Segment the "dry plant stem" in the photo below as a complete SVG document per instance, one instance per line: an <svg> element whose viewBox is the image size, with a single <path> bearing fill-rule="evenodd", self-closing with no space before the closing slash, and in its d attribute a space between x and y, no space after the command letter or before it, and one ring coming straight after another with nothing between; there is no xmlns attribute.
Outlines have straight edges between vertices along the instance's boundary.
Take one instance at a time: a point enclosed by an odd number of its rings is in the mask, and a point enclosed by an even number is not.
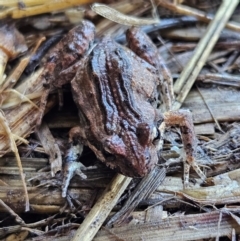
<svg viewBox="0 0 240 241"><path fill-rule="evenodd" d="M188 15L193 16L199 19L200 20L208 23L213 20L213 16L209 15L208 15L204 12L190 7L188 6L177 4L170 3L169 1L163 0L158 0L158 4L161 6L178 13L184 15ZM240 31L240 25L236 22L231 22L231 21L226 24L226 28L236 31Z"/></svg>
<svg viewBox="0 0 240 241"><path fill-rule="evenodd" d="M233 228L234 228L238 234L240 230L239 224L233 219L231 215L224 213L220 214L220 211L207 212L209 213L177 216L170 217L166 219L160 220L157 222L153 222L135 225L126 225L110 229L110 230L114 235L104 230L99 231L97 235L93 240L96 241L113 241L117 240L116 237L121 237L122 240L146 240L157 241L162 240L166 241L179 240L198 240L209 239L215 237L219 237L228 236ZM221 222L219 220L220 215L222 215Z"/></svg>
<svg viewBox="0 0 240 241"><path fill-rule="evenodd" d="M2 91L8 88L12 88L17 82L17 81L20 77L22 73L25 69L29 62L31 58L35 53L41 44L46 38L47 37L42 37L37 41L36 45L29 56L23 57L20 61L20 62L14 70L7 78L4 82L1 90L0 91Z"/></svg>
<svg viewBox="0 0 240 241"><path fill-rule="evenodd" d="M141 2L133 1L130 2L125 0L118 3L111 4L112 7L117 10L120 11L126 15L132 15L137 16L148 10L150 7L150 5L145 5L143 9ZM107 33L108 34L111 36L114 36L119 29L120 27L113 22L108 20L109 19L103 19L98 23L96 25L96 32L97 36L100 36ZM123 33L124 29L128 26L121 26L122 31Z"/></svg>
<svg viewBox="0 0 240 241"><path fill-rule="evenodd" d="M3 77L4 72L8 59L12 59L16 57L21 53L26 52L27 48L24 37L13 25L7 24L2 24L0 27L0 87L5 79L1 78Z"/></svg>
<svg viewBox="0 0 240 241"><path fill-rule="evenodd" d="M6 51L3 51L0 47L0 85L3 83L4 79L3 77L6 65L8 60L8 55L4 52Z"/></svg>
<svg viewBox="0 0 240 241"><path fill-rule="evenodd" d="M7 239L8 241L17 240L22 241L26 239L29 233L29 231L27 230L21 230L20 232L16 233L14 233L8 236Z"/></svg>
<svg viewBox="0 0 240 241"><path fill-rule="evenodd" d="M20 224L25 224L24 220L18 215L7 205L1 200L3 199L0 199L0 205L6 209L9 213L11 216L15 217L15 221L19 223Z"/></svg>
<svg viewBox="0 0 240 241"><path fill-rule="evenodd" d="M0 19L4 19L8 17L10 14L15 8L16 7L12 8L8 8L3 11L0 11Z"/></svg>
<svg viewBox="0 0 240 241"><path fill-rule="evenodd" d="M203 93L202 93L200 88L197 86L197 91L198 89L200 96L201 94L202 99L207 107L209 111L212 116L212 118L213 118L215 123L220 131L223 133L224 133L224 132L219 124L212 111L210 107L204 97Z"/></svg>
<svg viewBox="0 0 240 241"><path fill-rule="evenodd" d="M46 215L52 215L61 212L62 208L66 203L66 199L62 198L62 194L57 181L56 183L56 179L51 179L51 174L47 172L47 176L41 175L32 169L24 168L24 170L28 179L38 180L43 183L41 186L33 187L28 187L29 199L30 199L31 207L30 213L41 214ZM19 214L24 213L25 209L24 193L22 187L21 182L18 177L19 172L17 166L12 172L12 168L5 167L3 172L1 172L1 176L8 176L6 181L9 183L9 186L4 186L1 182L0 193L0 198L4 203L12 208L15 213ZM100 178L101 180L96 184L92 182L95 189L92 191L86 183L83 187L76 187L80 183L75 182L75 188L68 188L68 194L81 203L89 203L92 201L92 197L96 194L96 189L101 189L103 191L102 187L108 185L106 184L110 182L110 178L104 180L103 174L99 173ZM0 211L2 214L8 211L0 204ZM48 188L54 186L55 183L58 188ZM63 212L70 212L69 208ZM36 179L32 179L33 175L37 177ZM94 174L90 175L90 177L97 176ZM35 161L39 161L36 158ZM46 165L48 163L46 160ZM10 181L10 177L12 178Z"/></svg>
<svg viewBox="0 0 240 241"><path fill-rule="evenodd" d="M179 109L184 101L190 90L194 82L206 61L214 46L218 39L220 34L226 23L231 16L234 10L239 2L238 0L234 0L230 2L228 0L224 0L217 12L213 20L208 27L206 33L199 43L195 50L195 52L192 58L186 66L186 67L181 74L179 78L176 82L174 87L174 91L178 94L176 101L173 106L173 109Z"/></svg>
<svg viewBox="0 0 240 241"><path fill-rule="evenodd" d="M130 196L121 209L121 210L116 213L108 222L106 226L110 228L113 225L118 224L118 225L124 222L132 211L133 211L142 200L147 198L154 191L160 186L166 175L166 169L161 167L156 166L148 175L143 178L134 190L134 191Z"/></svg>
<svg viewBox="0 0 240 241"><path fill-rule="evenodd" d="M14 226L10 226L6 228L2 228L6 230L4 231L3 229L3 232L0 228L0 234L1 240L3 240L5 239L1 239L4 237L9 234L10 234L10 236L11 238L11 234L19 232L21 232L21 227L20 225L16 225ZM22 239L10 238L9 238L9 235L5 240L9 240L7 241L16 240L20 240Z"/></svg>
<svg viewBox="0 0 240 241"><path fill-rule="evenodd" d="M25 207L25 211L29 211L29 199L24 175L20 157L18 151L16 143L14 139L18 136L17 135L12 133L12 132L9 126L8 121L10 124L10 120L7 121L5 116L3 112L1 112L0 115L1 123L4 131L6 135L6 139L8 138L10 142L10 150L12 150L15 154L18 165L21 178L25 195L25 199L26 203ZM5 83L3 85L1 90L3 98L4 100L3 90L9 87L12 87L20 76L22 72L25 68L30 58L28 59L24 58L23 65L19 65L14 72L14 81L12 81L13 79L11 78L7 79ZM22 95L20 93L13 89L7 92L9 92L16 93L20 95ZM29 100L30 104L31 105L38 109L38 108L35 103L34 103ZM25 139L21 138L17 140L23 141ZM23 94L23 99L25 99L24 96ZM5 99L7 95L5 95Z"/></svg>
<svg viewBox="0 0 240 241"><path fill-rule="evenodd" d="M34 131L36 121L38 118L38 109L31 104L26 102L20 104L15 107L8 110L4 110L5 115L7 120L8 120L9 126L12 132L16 136L20 136L24 138ZM42 92L43 88L42 84L38 78L42 71L42 69L39 69L24 82L16 88L16 92L17 91L22 94L24 93L28 94L33 93L31 94ZM7 137L3 136L5 137L0 140L0 156L2 156L6 153L10 151ZM49 109L56 104L56 99L53 99L53 101L49 101ZM23 142L18 138L16 142L17 146ZM33 102L38 105L39 103L38 98ZM6 102L9 100L7 98Z"/></svg>
<svg viewBox="0 0 240 241"><path fill-rule="evenodd" d="M220 73L223 73L228 70L228 69L234 62L237 58L239 54L239 53L236 49L230 56L228 59L220 69Z"/></svg>
<svg viewBox="0 0 240 241"><path fill-rule="evenodd" d="M114 22L119 23L125 25L133 26L137 26L146 25L155 24L159 23L160 20L156 18L157 19L141 18L135 17L127 15L124 14L104 4L100 4L96 3L91 6L92 10L99 14L100 15Z"/></svg>
<svg viewBox="0 0 240 241"><path fill-rule="evenodd" d="M73 6L79 5L86 4L94 2L94 0L67 0L69 1L53 2L49 2L48 0L48 3L42 5L30 7L22 9L15 8L9 15L13 18L15 19L17 18L21 18L36 15L51 12L65 9L66 8L75 7Z"/></svg>
<svg viewBox="0 0 240 241"><path fill-rule="evenodd" d="M233 227L231 234L231 241L237 241L236 238L236 231Z"/></svg>
<svg viewBox="0 0 240 241"><path fill-rule="evenodd" d="M30 223L26 224L23 222L19 225L12 226L8 229L7 234L14 234L22 230L27 230L33 234L37 235L38 236L42 235L46 232L36 229L47 225L48 225L49 222L53 220L56 215L54 215L42 220L34 223ZM6 236L6 232L5 234L3 229L2 233L0 230L0 237L4 236L4 233ZM18 239L19 240L26 240L24 239ZM12 239L12 240L16 240L16 239Z"/></svg>
<svg viewBox="0 0 240 241"><path fill-rule="evenodd" d="M15 69L12 74L10 74L4 82L1 88L1 92L6 89L8 88L12 88L16 83L16 82L19 78L24 70L28 64L30 59L29 55L28 57L25 57L20 60L20 62Z"/></svg>
<svg viewBox="0 0 240 241"><path fill-rule="evenodd" d="M9 139L10 143L9 142L11 150L14 152L17 162L19 169L20 174L23 186L25 197L25 211L29 211L30 206L29 204L29 200L26 183L25 180L25 176L23 173L23 168L21 162L21 161L16 144L11 132L10 128L9 127L6 119L2 111L0 111L0 120L1 124L3 127L5 132Z"/></svg>
<svg viewBox="0 0 240 241"><path fill-rule="evenodd" d="M208 73L205 75L199 76L199 81L201 81L205 83L207 83L213 80L217 81L215 83L219 82L221 83L222 81L231 82L229 81L234 81L238 83L240 83L240 77L239 75L235 75L224 73L225 74L217 73Z"/></svg>
<svg viewBox="0 0 240 241"><path fill-rule="evenodd" d="M33 102L28 98L29 97L20 93L14 89L6 89L2 94L2 102L3 100L2 107L1 105L2 110L15 107L18 105L19 105L24 102L28 102L29 103L37 109L39 110L39 107ZM16 101L13 100L13 98L11 98L11 94L15 95L14 96L14 97L18 97L18 100ZM6 104L4 103L5 99L7 103ZM1 90L0 93L1 95ZM39 98L39 95L38 96Z"/></svg>
<svg viewBox="0 0 240 241"><path fill-rule="evenodd" d="M94 206L89 213L80 227L77 231L74 238L73 237L72 241L89 241L93 239L93 238L112 209L116 204L119 198L125 190L128 185L132 179L133 178L126 177L120 174L117 174L112 180Z"/></svg>
<svg viewBox="0 0 240 241"><path fill-rule="evenodd" d="M50 1L48 0L21 0L21 4L22 2L25 6L26 7L37 5L45 4L46 3ZM0 6L9 7L18 7L19 5L19 0L7 0L9 1L4 0L0 0Z"/></svg>
<svg viewBox="0 0 240 241"><path fill-rule="evenodd" d="M56 173L62 169L62 161L61 152L58 145L57 145L55 140L50 131L46 123L42 122L41 126L40 127L37 131L37 134L40 141L45 151L49 156L49 160L51 164L51 172L52 176L55 176L55 172Z"/></svg>

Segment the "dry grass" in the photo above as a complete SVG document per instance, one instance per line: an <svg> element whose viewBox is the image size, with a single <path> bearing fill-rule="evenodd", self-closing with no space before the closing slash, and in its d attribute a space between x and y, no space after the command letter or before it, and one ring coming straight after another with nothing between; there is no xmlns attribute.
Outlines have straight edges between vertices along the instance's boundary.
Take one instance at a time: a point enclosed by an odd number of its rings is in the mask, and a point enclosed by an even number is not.
<svg viewBox="0 0 240 241"><path fill-rule="evenodd" d="M238 33L240 26L238 14L233 13L239 1L224 1L220 7L219 1L196 2L192 0L184 1L182 5L175 5L167 1L159 0L155 2L162 21L156 26L151 26L144 28L159 46L159 50L175 80L174 89L177 98L173 109L187 108L192 111L197 135L199 140L198 162L208 178L204 184L191 172L191 189L184 189L182 182L181 140L178 129L167 130L164 147L159 165L149 176L141 180L127 178L106 168L86 151L83 162L96 162L98 169L86 171L87 180L73 179L66 199L61 197L62 178L61 174L62 156L66 148L67 138L67 130L77 124L78 118L70 97L66 97L65 108L59 112L53 108L57 102L55 94L50 97L46 111L50 112L39 130L35 130L39 107L39 100L44 90L40 76L47 52L39 53L46 40L69 29L86 17L96 22L97 38L107 33L117 40L124 42L123 34L127 27L100 17L90 10L89 5L92 1L61 1L57 2L38 0L0 1L0 16L4 27L14 22L15 27L8 30L10 34L18 29L24 38L18 37L11 43L5 40L9 35L0 35L0 92L1 96L0 127L0 153L1 157L0 180L0 215L2 222L0 230L0 237L10 240L70 240L102 240L193 240L219 238L224 236L234 240L239 233L240 167L239 161L240 157L240 110L239 73L240 59L239 46L240 34ZM124 0L110 5L129 16L150 17L153 7L150 3ZM40 67L28 68L33 56L39 56ZM21 43L14 54L10 51L9 43L14 46ZM66 96L70 96L68 87L65 88ZM165 16L167 9L173 12ZM191 14L195 18L185 18ZM76 232L81 222L80 229Z"/></svg>

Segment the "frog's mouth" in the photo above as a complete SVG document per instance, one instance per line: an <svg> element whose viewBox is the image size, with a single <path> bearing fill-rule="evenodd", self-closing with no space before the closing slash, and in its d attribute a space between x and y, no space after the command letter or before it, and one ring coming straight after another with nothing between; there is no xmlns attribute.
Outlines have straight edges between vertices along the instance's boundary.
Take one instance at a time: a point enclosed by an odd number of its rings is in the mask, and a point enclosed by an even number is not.
<svg viewBox="0 0 240 241"><path fill-rule="evenodd" d="M117 172L129 177L136 178L140 178L146 176L152 169L154 165L150 165L152 164L142 166L142 165L135 166L127 160L122 157L118 157L113 155L109 155L106 157L106 161L105 164L109 167Z"/></svg>
<svg viewBox="0 0 240 241"><path fill-rule="evenodd" d="M128 168L121 169L121 167L118 169L120 169L119 172L124 175L129 177L136 178L141 178L147 175L152 169L152 167L145 166L145 167L138 169L133 169L128 167Z"/></svg>

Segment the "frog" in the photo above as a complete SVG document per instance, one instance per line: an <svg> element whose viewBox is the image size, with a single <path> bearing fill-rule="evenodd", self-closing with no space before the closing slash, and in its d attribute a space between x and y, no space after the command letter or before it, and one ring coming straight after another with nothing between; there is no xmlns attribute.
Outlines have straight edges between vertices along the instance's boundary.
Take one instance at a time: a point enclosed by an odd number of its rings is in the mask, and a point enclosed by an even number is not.
<svg viewBox="0 0 240 241"><path fill-rule="evenodd" d="M109 37L105 37L96 44L96 45L86 57L82 60L74 78L71 82L71 86L73 98L78 109L79 119L79 126L70 130L70 142L73 144L67 154L68 166L67 170L72 170L67 172L66 179L69 184L69 177L75 169L77 163L70 161L81 155L75 153L79 150L80 154L83 150L82 145L87 146L94 152L98 159L112 169L127 176L134 177L142 177L148 174L158 160L158 154L157 147L161 135L158 127L164 119L161 112L157 107L159 103L158 83L156 69L150 64L141 58L137 56L129 49L118 44ZM79 173L79 168L76 168L82 179L84 175ZM80 169L85 167L81 164Z"/></svg>
<svg viewBox="0 0 240 241"><path fill-rule="evenodd" d="M171 106L174 99L171 74L165 66L163 61L159 55L157 48L148 36L138 28L132 27L127 31L128 47L116 43L110 36L105 36L93 45L94 27L88 21L81 25L84 30L79 32L85 37L78 38L77 45L81 46L82 39L85 47L81 54L75 54L69 46L75 43L67 43L67 39L73 40L74 30L70 31L63 43L59 43L60 47L67 46L67 59L71 60L63 69L61 62L61 56L57 55L58 46L53 55L55 59L54 65L50 64L50 75L53 80L57 72L59 77L70 82L73 98L78 110L79 120L79 125L71 129L69 133L70 147L65 155L66 164L64 170L64 178L61 196L65 197L70 180L76 173L83 179L88 177L81 171L94 168L95 167L86 167L78 161L84 146L88 146L95 154L99 160L115 171L129 177L144 177L157 165L161 152L165 127L179 125L186 154L184 183L188 183L189 171L191 166L204 181L206 177L195 161L195 154L197 143L191 113L187 110L171 110ZM54 66L62 67L56 72ZM51 84L52 87L58 84ZM87 30L87 34L83 34Z"/></svg>

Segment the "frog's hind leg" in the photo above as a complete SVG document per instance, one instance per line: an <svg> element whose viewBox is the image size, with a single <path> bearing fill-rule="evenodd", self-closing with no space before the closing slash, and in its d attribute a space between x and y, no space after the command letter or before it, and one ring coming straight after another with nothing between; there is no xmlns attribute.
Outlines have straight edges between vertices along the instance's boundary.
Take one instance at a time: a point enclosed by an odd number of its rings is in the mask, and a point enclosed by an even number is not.
<svg viewBox="0 0 240 241"><path fill-rule="evenodd" d="M169 111L171 108L174 99L173 82L172 76L163 59L160 55L156 46L145 32L140 29L140 28L133 27L129 29L128 30L126 34L128 45L128 47L140 57L150 64L156 68L156 73L158 76L160 80L160 85L161 99L163 100L164 106L164 112L165 110Z"/></svg>
<svg viewBox="0 0 240 241"><path fill-rule="evenodd" d="M170 111L164 114L164 121L166 124L166 126L170 126L179 125L182 136L183 143L186 154L186 163L184 166L184 185L188 187L189 171L189 170L191 166L203 181L207 178L206 177L204 173L203 173L197 164L195 160L195 154L197 146L197 139L195 135L193 121L192 123L192 118L191 113L187 110L181 110L177 111Z"/></svg>

